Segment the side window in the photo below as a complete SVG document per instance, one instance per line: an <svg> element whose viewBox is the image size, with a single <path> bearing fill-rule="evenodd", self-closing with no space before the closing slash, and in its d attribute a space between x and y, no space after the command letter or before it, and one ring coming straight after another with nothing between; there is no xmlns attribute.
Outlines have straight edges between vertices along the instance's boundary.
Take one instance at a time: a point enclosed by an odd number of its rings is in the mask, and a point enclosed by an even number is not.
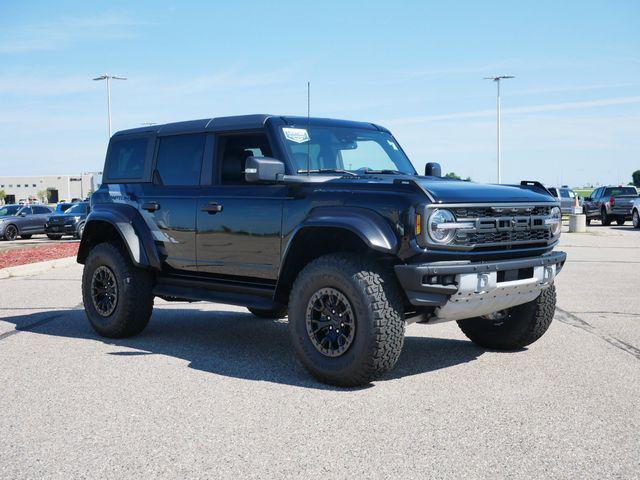
<svg viewBox="0 0 640 480"><path fill-rule="evenodd" d="M601 190L601 188L599 188L592 192L591 196L592 200L597 200L599 198Z"/></svg>
<svg viewBox="0 0 640 480"><path fill-rule="evenodd" d="M562 198L568 198L570 197L569 192L567 189L560 189L560 193Z"/></svg>
<svg viewBox="0 0 640 480"><path fill-rule="evenodd" d="M156 164L156 172L155 177L158 182L163 185L188 186L199 185L205 141L205 134L190 134L162 137L160 140Z"/></svg>
<svg viewBox="0 0 640 480"><path fill-rule="evenodd" d="M558 197L558 193L556 188L554 187L550 187L552 188L549 188L550 193L555 197Z"/></svg>
<svg viewBox="0 0 640 480"><path fill-rule="evenodd" d="M35 214L47 214L51 212L45 207L40 206L36 206L32 208Z"/></svg>
<svg viewBox="0 0 640 480"><path fill-rule="evenodd" d="M137 138L126 138L113 140L110 146L105 169L106 177L110 180L141 180L144 176L144 169L147 150L149 139L145 137L139 137Z"/></svg>
<svg viewBox="0 0 640 480"><path fill-rule="evenodd" d="M31 215L32 213L32 208L30 207L25 207L20 211L20 215L21 214Z"/></svg>
<svg viewBox="0 0 640 480"><path fill-rule="evenodd" d="M220 173L220 182L223 184L246 184L244 174L246 159L250 156L264 156L271 157L273 154L266 134L262 133L246 133L248 134L228 135L221 135L216 142L218 146L217 159L218 169Z"/></svg>

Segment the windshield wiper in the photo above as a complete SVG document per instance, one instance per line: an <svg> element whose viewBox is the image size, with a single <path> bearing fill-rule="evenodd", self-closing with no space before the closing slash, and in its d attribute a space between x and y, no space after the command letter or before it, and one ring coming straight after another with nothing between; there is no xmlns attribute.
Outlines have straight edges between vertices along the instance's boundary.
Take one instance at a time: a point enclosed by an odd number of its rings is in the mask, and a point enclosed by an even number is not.
<svg viewBox="0 0 640 480"><path fill-rule="evenodd" d="M390 169L372 170L374 169L361 169L363 170L358 170L366 174L393 174L408 175L407 173L396 170Z"/></svg>
<svg viewBox="0 0 640 480"><path fill-rule="evenodd" d="M339 169L314 169L308 170L304 169L300 169L296 172L299 174L316 173L336 173L358 177L359 175L353 172L347 170Z"/></svg>

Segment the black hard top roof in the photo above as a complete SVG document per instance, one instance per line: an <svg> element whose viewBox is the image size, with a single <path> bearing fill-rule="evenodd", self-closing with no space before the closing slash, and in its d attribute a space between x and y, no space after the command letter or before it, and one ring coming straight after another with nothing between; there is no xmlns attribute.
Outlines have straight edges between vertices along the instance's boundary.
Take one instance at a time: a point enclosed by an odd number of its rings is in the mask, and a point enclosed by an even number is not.
<svg viewBox="0 0 640 480"><path fill-rule="evenodd" d="M308 124L314 126L331 126L359 128L389 132L385 128L372 123L313 117L309 118L298 116L283 116L264 114L252 114L249 115L218 117L163 124L124 130L116 132L113 136L149 133L160 135L221 131L230 130L245 130L262 128L268 119L272 119L283 125L294 125L302 127Z"/></svg>

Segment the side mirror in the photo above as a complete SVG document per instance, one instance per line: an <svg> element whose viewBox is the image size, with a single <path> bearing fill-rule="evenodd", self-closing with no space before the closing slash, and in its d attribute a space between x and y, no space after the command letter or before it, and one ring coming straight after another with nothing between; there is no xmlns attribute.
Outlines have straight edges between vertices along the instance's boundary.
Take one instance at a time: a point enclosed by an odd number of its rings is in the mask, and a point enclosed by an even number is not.
<svg viewBox="0 0 640 480"><path fill-rule="evenodd" d="M276 182L279 174L281 176L285 174L285 166L283 162L274 158L249 156L246 160L244 173L246 182L254 183L259 182Z"/></svg>
<svg viewBox="0 0 640 480"><path fill-rule="evenodd" d="M441 177L441 167L439 163L430 163L432 162L425 164L425 176Z"/></svg>

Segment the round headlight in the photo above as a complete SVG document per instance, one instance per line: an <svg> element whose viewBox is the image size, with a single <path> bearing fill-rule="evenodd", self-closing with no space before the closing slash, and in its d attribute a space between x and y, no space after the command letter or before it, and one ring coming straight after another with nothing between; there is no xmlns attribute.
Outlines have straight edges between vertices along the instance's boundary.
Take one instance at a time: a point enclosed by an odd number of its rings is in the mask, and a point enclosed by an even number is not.
<svg viewBox="0 0 640 480"><path fill-rule="evenodd" d="M554 237L560 235L562 226L562 215L560 207L552 207L548 220L550 227L551 232Z"/></svg>
<svg viewBox="0 0 640 480"><path fill-rule="evenodd" d="M452 228L445 228L439 227L439 225L454 222L456 221L455 216L449 210L439 209L435 209L429 217L428 222L428 234L432 241L443 244L450 243L456 235L456 230Z"/></svg>

